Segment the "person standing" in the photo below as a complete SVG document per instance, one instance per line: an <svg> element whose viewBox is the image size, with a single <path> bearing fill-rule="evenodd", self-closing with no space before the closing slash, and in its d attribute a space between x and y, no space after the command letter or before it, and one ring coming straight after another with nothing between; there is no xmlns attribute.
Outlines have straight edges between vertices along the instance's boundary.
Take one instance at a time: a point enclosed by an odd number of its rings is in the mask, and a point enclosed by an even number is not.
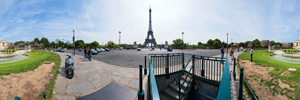
<svg viewBox="0 0 300 100"><path fill-rule="evenodd" d="M231 60L235 59L234 58L234 49L235 48L231 47L231 51L230 54L231 54L230 57L231 55Z"/></svg>
<svg viewBox="0 0 300 100"><path fill-rule="evenodd" d="M224 64L223 60L224 56L225 49L223 44L220 50L221 52L221 64Z"/></svg>
<svg viewBox="0 0 300 100"><path fill-rule="evenodd" d="M91 47L88 47L88 54L89 58L88 58L91 62L92 54Z"/></svg>
<svg viewBox="0 0 300 100"><path fill-rule="evenodd" d="M85 48L84 46L84 50L85 58L87 58L87 51L88 51L86 46Z"/></svg>
<svg viewBox="0 0 300 100"><path fill-rule="evenodd" d="M250 53L251 59L251 63L253 60L253 47L251 47Z"/></svg>

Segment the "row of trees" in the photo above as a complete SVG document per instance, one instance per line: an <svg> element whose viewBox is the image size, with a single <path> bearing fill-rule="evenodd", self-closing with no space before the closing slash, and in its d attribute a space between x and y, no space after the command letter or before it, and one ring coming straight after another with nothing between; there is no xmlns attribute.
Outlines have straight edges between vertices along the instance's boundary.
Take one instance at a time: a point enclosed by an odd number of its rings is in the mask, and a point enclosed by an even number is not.
<svg viewBox="0 0 300 100"><path fill-rule="evenodd" d="M68 41L65 42L58 39L55 39L57 40L51 42L46 38L42 37L41 39L36 38L35 37L33 41L16 41L13 45L9 46L12 48L17 47L23 47L27 45L30 45L34 47L43 48L59 48L57 47L66 48L74 48L74 45ZM207 48L216 49L221 48L222 45L226 46L227 45L223 40L223 42L218 39L213 39L215 40L210 39L205 43L199 42L195 45L187 45L189 44L183 42L182 39L175 39L171 45L172 48L191 48L189 49L196 48L201 48L205 49ZM276 47L280 47L283 45L279 42L276 42L272 40L263 40L261 41L257 39L252 40L254 41L249 41L237 43L236 44L232 43L229 44L229 48L230 47L233 45L239 47L244 47L265 48L269 46L267 45L276 45ZM96 41L94 41L90 43L85 43L84 40L76 40L75 43L75 48L83 48L87 46L89 46L93 48L119 48L119 45L114 43L113 41L108 41L107 43L103 45L98 45L100 44ZM133 44L120 44L121 47L125 48L129 47L133 47ZM155 46L158 47L164 47L164 45L163 44L159 44ZM140 44L136 44L140 47L142 45ZM292 45L292 43L288 45L291 47Z"/></svg>
<svg viewBox="0 0 300 100"><path fill-rule="evenodd" d="M221 48L224 44L224 46L228 45L223 41L223 42L218 39L213 39L215 40L210 39L205 43L200 42L199 41L197 45L187 45L187 43L183 43L182 39L177 39L172 41L174 42L171 45L172 48L191 48L189 49L196 48L202 48L206 49L207 48L216 49ZM253 41L249 41L237 43L232 43L228 44L229 47L233 46L238 47L251 48L249 47L260 48L267 48L270 44L271 46L276 45L276 47L282 47L282 44L280 42L276 42L273 40L264 40L260 41L259 39L254 39ZM293 45L291 42L288 47L292 47ZM163 45L157 45L160 47Z"/></svg>
<svg viewBox="0 0 300 100"><path fill-rule="evenodd" d="M44 48L60 48L58 47L65 48L74 48L74 44L68 41L65 42L59 39L55 39L57 40L51 42L46 38L42 37L41 39L35 38L34 39L34 40L30 42L31 41L16 41L14 44L10 45L10 48L23 47L29 45L33 46L31 47ZM105 44L104 45L100 45L97 41L94 41L90 43L85 43L84 40L76 40L75 43L75 48L83 48L87 46L94 48L119 48L119 45L114 43L113 41L109 41ZM131 47L134 45L130 44L120 44L120 46L125 48L127 47Z"/></svg>

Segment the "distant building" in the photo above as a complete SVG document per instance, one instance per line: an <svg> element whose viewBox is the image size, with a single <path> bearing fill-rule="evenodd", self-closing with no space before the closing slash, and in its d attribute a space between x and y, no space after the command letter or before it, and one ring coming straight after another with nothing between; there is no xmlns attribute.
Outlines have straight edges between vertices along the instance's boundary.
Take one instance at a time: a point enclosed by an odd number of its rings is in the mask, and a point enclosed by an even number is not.
<svg viewBox="0 0 300 100"><path fill-rule="evenodd" d="M292 47L291 44L286 42L287 43L282 42L281 45L281 47Z"/></svg>
<svg viewBox="0 0 300 100"><path fill-rule="evenodd" d="M6 49L11 45L13 44L5 41L6 40L1 40L0 43L0 50Z"/></svg>
<svg viewBox="0 0 300 100"><path fill-rule="evenodd" d="M293 44L293 48L296 49L300 49L300 40L295 40L295 42Z"/></svg>

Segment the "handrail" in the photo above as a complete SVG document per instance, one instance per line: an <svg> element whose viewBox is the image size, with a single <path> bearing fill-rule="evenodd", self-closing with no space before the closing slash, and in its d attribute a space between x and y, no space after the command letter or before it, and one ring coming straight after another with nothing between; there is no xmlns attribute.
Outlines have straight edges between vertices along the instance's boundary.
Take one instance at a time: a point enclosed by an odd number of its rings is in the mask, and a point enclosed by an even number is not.
<svg viewBox="0 0 300 100"><path fill-rule="evenodd" d="M189 87L186 87L183 93L184 95L186 93L187 89ZM190 80L187 85L188 86L189 86L189 85L191 82L191 80ZM180 100L184 97L182 95L180 98ZM192 74L191 78L193 78L194 75ZM180 93L180 92L179 91L179 93Z"/></svg>
<svg viewBox="0 0 300 100"><path fill-rule="evenodd" d="M183 86L183 85L187 78L190 73L191 69L193 69L193 65L190 69L183 82L184 83L180 85L182 86L179 87L180 90Z"/></svg>
<svg viewBox="0 0 300 100"><path fill-rule="evenodd" d="M256 96L252 90L250 86L244 76L243 79L245 82L247 86L248 87L250 92L251 92L252 96L255 100L258 100Z"/></svg>
<svg viewBox="0 0 300 100"><path fill-rule="evenodd" d="M227 54L225 64L223 71L223 74L221 80L219 89L217 97L217 100L231 100L231 96L230 81L229 66L229 60L228 56L229 58L228 52Z"/></svg>
<svg viewBox="0 0 300 100"><path fill-rule="evenodd" d="M181 74L178 76L181 76L184 72L186 68L191 60L193 56L191 56L184 68L182 70ZM177 80L178 81L180 77L178 77Z"/></svg>
<svg viewBox="0 0 300 100"><path fill-rule="evenodd" d="M151 82L150 80L151 84L150 82L151 87L152 97L153 100L160 100L160 98L157 86L154 74L154 72L152 66L153 68L152 64L151 57L149 54L149 72L150 78Z"/></svg>

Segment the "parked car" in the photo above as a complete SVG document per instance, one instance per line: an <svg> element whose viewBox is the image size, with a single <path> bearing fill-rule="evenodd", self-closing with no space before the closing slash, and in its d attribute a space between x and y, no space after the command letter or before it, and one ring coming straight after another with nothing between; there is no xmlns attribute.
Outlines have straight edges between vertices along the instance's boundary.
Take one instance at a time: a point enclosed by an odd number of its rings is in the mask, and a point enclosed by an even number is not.
<svg viewBox="0 0 300 100"><path fill-rule="evenodd" d="M106 48L105 47L105 51L110 51L110 49Z"/></svg>
<svg viewBox="0 0 300 100"><path fill-rule="evenodd" d="M102 51L100 52L105 52L105 49L101 48L98 48Z"/></svg>
<svg viewBox="0 0 300 100"><path fill-rule="evenodd" d="M98 53L99 52L94 49L91 49L92 55L97 55Z"/></svg>
<svg viewBox="0 0 300 100"><path fill-rule="evenodd" d="M79 48L79 51L82 51L82 48Z"/></svg>
<svg viewBox="0 0 300 100"><path fill-rule="evenodd" d="M59 49L59 52L64 52L66 50L64 49Z"/></svg>
<svg viewBox="0 0 300 100"><path fill-rule="evenodd" d="M101 49L99 48L95 48L96 51L101 52Z"/></svg>
<svg viewBox="0 0 300 100"><path fill-rule="evenodd" d="M137 51L141 51L141 48L137 48Z"/></svg>
<svg viewBox="0 0 300 100"><path fill-rule="evenodd" d="M172 48L168 48L167 51L172 52Z"/></svg>

